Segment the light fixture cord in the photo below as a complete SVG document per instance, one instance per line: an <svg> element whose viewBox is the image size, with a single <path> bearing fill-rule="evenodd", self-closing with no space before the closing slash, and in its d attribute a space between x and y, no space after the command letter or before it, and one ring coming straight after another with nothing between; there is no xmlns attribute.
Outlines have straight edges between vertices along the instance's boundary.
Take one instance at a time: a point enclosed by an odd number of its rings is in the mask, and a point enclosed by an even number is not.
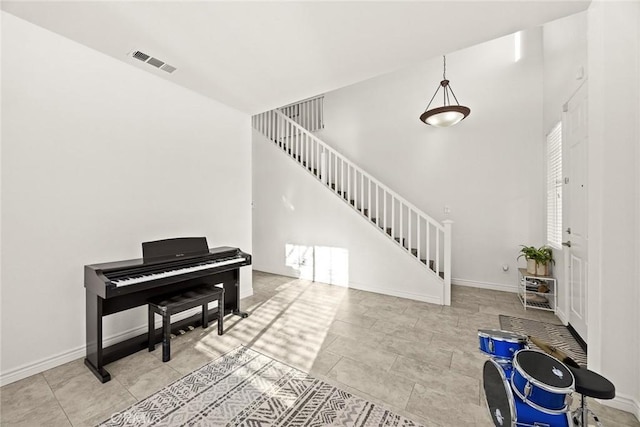
<svg viewBox="0 0 640 427"><path fill-rule="evenodd" d="M446 80L446 56L443 55L443 80Z"/></svg>
<svg viewBox="0 0 640 427"><path fill-rule="evenodd" d="M443 96L443 103L444 107L449 105L448 98L448 90L447 92L448 87L444 85ZM443 80L446 80L446 57L447 56L443 55Z"/></svg>

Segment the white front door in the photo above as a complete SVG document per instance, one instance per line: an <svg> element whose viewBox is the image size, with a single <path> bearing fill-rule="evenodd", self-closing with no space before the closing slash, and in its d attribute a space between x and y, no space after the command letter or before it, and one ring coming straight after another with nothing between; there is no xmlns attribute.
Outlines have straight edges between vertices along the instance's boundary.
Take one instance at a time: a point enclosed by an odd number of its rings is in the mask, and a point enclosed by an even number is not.
<svg viewBox="0 0 640 427"><path fill-rule="evenodd" d="M587 309L587 283L588 259L587 246L588 240L587 227L588 223L587 206L587 151L588 131L587 86L586 81L565 106L565 113L563 117L563 173L564 177L563 198L563 234L566 265L565 280L568 287L568 322L586 343L587 341L588 314Z"/></svg>

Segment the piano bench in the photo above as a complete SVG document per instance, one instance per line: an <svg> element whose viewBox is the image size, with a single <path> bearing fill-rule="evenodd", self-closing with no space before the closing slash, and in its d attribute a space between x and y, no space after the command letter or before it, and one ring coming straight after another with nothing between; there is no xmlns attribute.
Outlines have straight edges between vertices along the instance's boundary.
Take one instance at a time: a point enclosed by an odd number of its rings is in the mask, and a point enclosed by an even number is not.
<svg viewBox="0 0 640 427"><path fill-rule="evenodd" d="M162 346L163 352L162 359L164 363L170 360L170 350L171 328L170 315L178 313L198 306L202 306L202 328L208 328L208 303L217 300L218 302L218 336L224 333L223 325L224 309L224 289L214 286L208 285L200 287L193 288L179 294L167 295L161 296L148 300L148 350L152 352L155 348L156 337L155 330L155 315L156 313L162 316Z"/></svg>

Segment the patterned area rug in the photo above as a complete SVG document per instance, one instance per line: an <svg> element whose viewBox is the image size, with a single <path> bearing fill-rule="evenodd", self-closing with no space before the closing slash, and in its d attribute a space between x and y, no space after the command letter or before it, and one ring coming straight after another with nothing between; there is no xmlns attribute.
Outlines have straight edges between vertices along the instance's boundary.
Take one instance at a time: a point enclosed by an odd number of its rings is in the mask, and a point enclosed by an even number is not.
<svg viewBox="0 0 640 427"><path fill-rule="evenodd" d="M303 372L246 347L239 347L216 360L189 374L154 394L123 411L115 414L99 426L250 426L254 427L271 426L419 426L419 424L379 406L315 378Z"/></svg>
<svg viewBox="0 0 640 427"><path fill-rule="evenodd" d="M549 344L563 351L570 357L580 365L586 367L587 365L587 355L579 344L564 325L559 325L543 322L525 319L503 315L499 315L500 321L501 329L536 337ZM539 348L531 343L531 348Z"/></svg>

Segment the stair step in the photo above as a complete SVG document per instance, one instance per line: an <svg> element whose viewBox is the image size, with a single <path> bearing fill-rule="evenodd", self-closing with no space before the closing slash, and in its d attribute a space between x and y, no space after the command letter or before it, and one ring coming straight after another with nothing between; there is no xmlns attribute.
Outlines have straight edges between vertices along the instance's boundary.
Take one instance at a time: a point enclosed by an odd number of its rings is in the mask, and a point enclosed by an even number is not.
<svg viewBox="0 0 640 427"><path fill-rule="evenodd" d="M434 267L434 260L429 260L429 268L434 271L435 271ZM427 264L427 260L425 259L420 259L421 262L426 265Z"/></svg>

